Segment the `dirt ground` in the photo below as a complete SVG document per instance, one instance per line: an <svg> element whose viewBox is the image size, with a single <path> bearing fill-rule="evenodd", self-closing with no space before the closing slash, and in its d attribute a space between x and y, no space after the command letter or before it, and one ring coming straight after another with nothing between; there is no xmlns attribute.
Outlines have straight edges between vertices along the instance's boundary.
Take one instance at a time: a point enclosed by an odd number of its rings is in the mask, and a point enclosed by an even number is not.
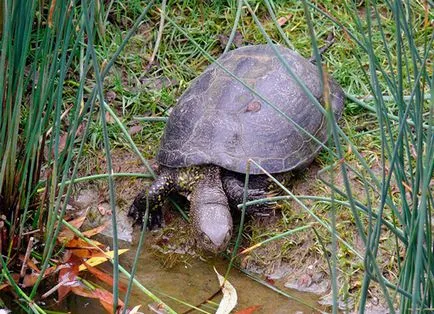
<svg viewBox="0 0 434 314"><path fill-rule="evenodd" d="M330 268L324 250L330 255L331 249L331 234L323 227L294 200L278 203L275 215L270 217L249 217L244 227L240 251L262 241L267 238L294 228L312 223L313 227L258 247L243 255L237 261L238 265L284 291L292 289L318 294L322 304L331 304ZM148 234L147 249L152 251L163 266L169 268L184 263L188 264L192 259L208 259L213 257L196 247L189 224L167 203L164 209L165 226ZM111 214L107 184L105 180L96 180L91 182L77 184L75 196L70 201L71 208L77 216L87 212L87 227L94 227L112 219ZM139 228L133 229L130 220L126 214L136 195L150 183L149 179L123 177L115 179L116 194L118 237L122 246L128 246L132 243L136 243L139 235ZM340 308L353 310L356 305L354 301L361 286L361 280L363 272L363 261L359 260L349 249L338 242L337 262L338 276L338 284L340 292ZM329 196L329 189L319 180L318 172L322 167L315 161L309 168L295 175L290 185L291 191L296 195ZM358 236L349 209L339 206L335 209L337 224L337 229L340 235L360 252L364 249L362 243ZM130 173L145 173L146 169L133 152L117 149L112 152L113 169L115 173L125 172ZM303 200L304 204L323 221L330 222L329 208L326 204L312 200ZM104 156L98 156L89 160L86 166L87 175L105 171ZM370 291L371 295L369 307L374 313L383 309L376 285ZM392 252L383 251L381 259L391 258ZM234 213L235 231L239 226L239 215ZM342 179L338 176L333 179L337 186L342 186ZM103 233L112 238L112 230L109 226ZM355 187L361 186L354 176L351 180ZM235 235L228 249L228 254L232 251L235 239Z"/></svg>

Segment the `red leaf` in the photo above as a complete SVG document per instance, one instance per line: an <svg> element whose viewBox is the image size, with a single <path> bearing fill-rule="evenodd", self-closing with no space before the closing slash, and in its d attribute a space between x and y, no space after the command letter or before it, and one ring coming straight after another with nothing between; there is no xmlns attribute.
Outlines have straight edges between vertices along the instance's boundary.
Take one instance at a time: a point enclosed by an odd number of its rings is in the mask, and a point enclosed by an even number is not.
<svg viewBox="0 0 434 314"><path fill-rule="evenodd" d="M23 279L22 286L24 288L33 286L37 280L38 276L38 274L34 272L25 275Z"/></svg>
<svg viewBox="0 0 434 314"><path fill-rule="evenodd" d="M113 294L108 291L101 288L98 288L93 292L96 298L98 298L102 306L110 313L112 313L113 309ZM119 299L118 300L118 307L123 307L124 303Z"/></svg>
<svg viewBox="0 0 434 314"><path fill-rule="evenodd" d="M112 276L86 263L84 263L84 264L89 272L91 273L100 280L110 285L111 286L113 286L113 280ZM126 291L127 289L127 287L122 283L120 281L118 286L120 291Z"/></svg>
<svg viewBox="0 0 434 314"><path fill-rule="evenodd" d="M292 14L288 14L288 15L281 17L277 20L277 23L281 26L283 26L288 23L288 21L292 18Z"/></svg>
<svg viewBox="0 0 434 314"><path fill-rule="evenodd" d="M81 284L73 287L71 287L72 294L73 293L80 296L90 298L96 298L96 296L94 295L92 290L91 290L87 287Z"/></svg>
<svg viewBox="0 0 434 314"><path fill-rule="evenodd" d="M71 291L75 294L85 297L96 299L98 299L101 304L108 313L112 313L113 311L113 294L108 291L102 288L97 288L94 290L92 290L88 288L81 284L80 285L72 287L71 286ZM118 307L123 307L124 303L119 299L118 300Z"/></svg>
<svg viewBox="0 0 434 314"><path fill-rule="evenodd" d="M249 314L253 313L257 310L258 310L262 308L262 305L254 305L243 309L236 312L235 314Z"/></svg>
<svg viewBox="0 0 434 314"><path fill-rule="evenodd" d="M58 290L57 288L58 296L58 300L59 302L63 300L69 293L71 291L72 287L61 285L63 286L59 286Z"/></svg>
<svg viewBox="0 0 434 314"><path fill-rule="evenodd" d="M67 264L62 265L63 267L59 272L58 282L62 284L58 287L58 300L60 301L70 292L72 287L80 285L80 283L77 278L79 271L79 266L80 260L72 255Z"/></svg>
<svg viewBox="0 0 434 314"><path fill-rule="evenodd" d="M80 258L89 258L99 256L104 257L104 253L99 250L99 249L92 246L85 241L81 239L77 238L73 238L66 243L65 248L71 253L76 256ZM99 244L100 243L94 242L95 244Z"/></svg>

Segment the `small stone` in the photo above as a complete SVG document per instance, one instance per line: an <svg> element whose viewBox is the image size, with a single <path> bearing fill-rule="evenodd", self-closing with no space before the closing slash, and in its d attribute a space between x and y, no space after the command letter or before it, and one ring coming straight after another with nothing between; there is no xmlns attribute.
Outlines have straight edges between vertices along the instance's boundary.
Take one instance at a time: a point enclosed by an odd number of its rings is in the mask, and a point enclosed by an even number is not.
<svg viewBox="0 0 434 314"><path fill-rule="evenodd" d="M116 96L116 93L113 91L108 91L105 96L107 103L111 103L115 100Z"/></svg>

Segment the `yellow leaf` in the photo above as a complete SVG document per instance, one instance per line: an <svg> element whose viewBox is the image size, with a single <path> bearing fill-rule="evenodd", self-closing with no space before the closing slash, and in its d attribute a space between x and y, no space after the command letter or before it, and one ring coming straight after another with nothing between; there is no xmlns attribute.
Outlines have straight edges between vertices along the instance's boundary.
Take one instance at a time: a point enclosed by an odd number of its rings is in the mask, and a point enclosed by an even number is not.
<svg viewBox="0 0 434 314"><path fill-rule="evenodd" d="M113 258L114 254L114 251L110 251L105 253L106 256L104 257L93 257L87 260L86 263L93 267L94 267L106 261L110 258ZM130 249L122 249L118 251L118 255L120 255L128 251ZM79 271L82 271L86 269L87 267L83 264L81 264L79 268Z"/></svg>

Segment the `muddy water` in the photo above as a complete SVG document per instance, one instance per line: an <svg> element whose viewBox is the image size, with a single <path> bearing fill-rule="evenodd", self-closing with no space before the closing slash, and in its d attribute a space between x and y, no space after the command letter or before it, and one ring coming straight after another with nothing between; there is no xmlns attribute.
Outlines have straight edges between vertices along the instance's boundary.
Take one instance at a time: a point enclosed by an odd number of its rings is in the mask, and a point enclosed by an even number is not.
<svg viewBox="0 0 434 314"><path fill-rule="evenodd" d="M222 257L215 257L204 259L196 256L182 259L169 268L162 265L169 257L165 255L156 256L150 247L158 244L157 236L151 232L146 235L146 241L138 265L136 278L139 282L158 296L178 313L182 313L190 308L163 296L159 291L193 305L198 305L218 291L219 285L213 266L217 269L220 274L224 275L228 266L228 261ZM230 273L228 279L237 291L238 297L238 305L235 311L256 305L263 306L253 313L318 313L320 309L327 310L318 304L318 297L313 294L300 292L281 286L285 293L302 300L312 307L307 306L283 296L256 282L234 268ZM131 229L131 223L125 215L126 210L119 210L117 216L118 238L122 240L121 248L130 248L130 251L120 257L120 263L127 271L131 270L136 249L135 244L131 245L129 241L137 241L139 234ZM80 313L84 310L88 313L105 313L97 301L70 295L63 309L75 313ZM93 208L95 214L89 216L94 217L98 216L97 208L108 204L97 204L97 194L85 189L77 198L74 204L86 208ZM148 308L154 302L135 287L129 303L129 308L141 304L140 312L147 313L155 313ZM165 216L166 222L171 220L175 238L191 238L184 233L188 225L180 217L174 218L168 217L174 212L169 210ZM93 238L111 247L111 227L104 231L105 236L100 236ZM91 226L82 228L86 230L101 225L104 221L96 219ZM215 313L217 305L209 305L204 309L211 313ZM111 265L107 264L100 267L105 267L107 271L111 272ZM212 300L218 303L223 296L219 295ZM93 283L95 278L89 278ZM190 250L184 248L184 252ZM191 313L199 313L197 310ZM136 192L131 195L135 196Z"/></svg>
<svg viewBox="0 0 434 314"><path fill-rule="evenodd" d="M209 260L203 261L197 258L191 258L188 263L179 263L167 270L153 254L144 252L139 260L136 278L147 288L155 293L178 313L182 313L190 308L161 295L157 291L162 291L167 294L193 305L198 305L218 291L219 286L213 266L222 274L224 275L229 262L222 257L215 257ZM234 268L230 273L228 279L237 291L238 297L237 311L257 304L262 307L253 313L318 313L319 311L283 296L256 282ZM82 313L84 308L89 313L104 313L98 302L79 297L71 296L68 301L67 309L73 313ZM135 288L132 295L129 307L141 304L140 311L144 313L155 313L148 308L153 305L152 300ZM314 308L320 309L316 295L298 292L285 289L286 293L302 300ZM134 258L134 249L121 257L121 263L126 269L130 269ZM216 311L216 305L209 305L203 308L212 314ZM212 300L218 303L221 298L220 294ZM199 313L197 310L191 313Z"/></svg>

